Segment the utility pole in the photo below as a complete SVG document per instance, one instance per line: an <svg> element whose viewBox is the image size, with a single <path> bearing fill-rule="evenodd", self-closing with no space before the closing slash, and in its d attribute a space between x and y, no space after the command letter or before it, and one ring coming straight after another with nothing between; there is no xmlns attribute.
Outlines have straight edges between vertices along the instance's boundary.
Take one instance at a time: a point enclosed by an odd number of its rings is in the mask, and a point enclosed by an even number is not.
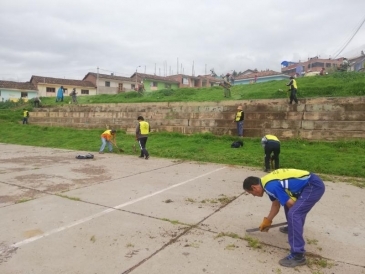
<svg viewBox="0 0 365 274"><path fill-rule="evenodd" d="M98 88L99 74L99 67L97 67L97 73L96 86L96 95L98 92Z"/></svg>
<svg viewBox="0 0 365 274"><path fill-rule="evenodd" d="M135 88L137 91L138 93L137 79L137 71L140 66L141 68L140 64L139 66L137 66L135 75L136 81Z"/></svg>

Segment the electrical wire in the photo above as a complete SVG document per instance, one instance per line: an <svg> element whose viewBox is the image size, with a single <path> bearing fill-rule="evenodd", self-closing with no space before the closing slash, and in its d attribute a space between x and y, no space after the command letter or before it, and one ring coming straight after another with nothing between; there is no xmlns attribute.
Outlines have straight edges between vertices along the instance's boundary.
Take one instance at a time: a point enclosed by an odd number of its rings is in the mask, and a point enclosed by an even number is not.
<svg viewBox="0 0 365 274"><path fill-rule="evenodd" d="M343 47L334 57L335 58L337 58L339 54L341 54L344 49L345 49L355 36L358 32L364 23L365 22L365 18L364 18L360 25L352 36L349 40Z"/></svg>

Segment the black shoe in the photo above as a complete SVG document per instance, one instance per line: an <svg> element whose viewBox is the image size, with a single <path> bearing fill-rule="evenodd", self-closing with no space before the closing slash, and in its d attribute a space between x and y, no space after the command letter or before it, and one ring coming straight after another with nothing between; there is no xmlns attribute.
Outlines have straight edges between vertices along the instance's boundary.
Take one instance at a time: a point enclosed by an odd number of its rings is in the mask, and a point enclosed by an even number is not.
<svg viewBox="0 0 365 274"><path fill-rule="evenodd" d="M270 173L272 171L269 169L265 169L264 172Z"/></svg>
<svg viewBox="0 0 365 274"><path fill-rule="evenodd" d="M139 156L139 158L144 158L144 156Z"/></svg>
<svg viewBox="0 0 365 274"><path fill-rule="evenodd" d="M301 265L305 265L306 263L306 259L304 255L305 254L289 254L288 256L284 258L279 261L279 264L285 267L296 267Z"/></svg>
<svg viewBox="0 0 365 274"><path fill-rule="evenodd" d="M280 226L279 231L285 234L288 234L288 226L283 226L285 227L281 227Z"/></svg>
<svg viewBox="0 0 365 274"><path fill-rule="evenodd" d="M150 156L149 155L145 157L145 160L148 160Z"/></svg>

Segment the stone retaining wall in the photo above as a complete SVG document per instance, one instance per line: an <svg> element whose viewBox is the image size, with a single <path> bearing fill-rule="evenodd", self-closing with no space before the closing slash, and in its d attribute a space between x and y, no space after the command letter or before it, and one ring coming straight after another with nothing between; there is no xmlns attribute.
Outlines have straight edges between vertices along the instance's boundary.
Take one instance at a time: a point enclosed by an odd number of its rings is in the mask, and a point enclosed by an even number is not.
<svg viewBox="0 0 365 274"><path fill-rule="evenodd" d="M236 135L236 128L233 120L238 105L242 105L245 113L244 136L249 137L260 137L267 133L274 134L283 139L288 138L319 139L333 140L343 138L365 138L365 97L346 98L327 98L301 99L299 105L289 105L285 99L261 100L249 100L214 102L192 102L115 104L63 105L59 107L35 109L30 115L30 123L46 126L60 126L80 128L96 128L105 129L106 125L133 133L137 122L136 118L140 115L144 116L145 120L149 121L154 131L160 131L179 132L185 134L201 132L211 132L218 135Z"/></svg>

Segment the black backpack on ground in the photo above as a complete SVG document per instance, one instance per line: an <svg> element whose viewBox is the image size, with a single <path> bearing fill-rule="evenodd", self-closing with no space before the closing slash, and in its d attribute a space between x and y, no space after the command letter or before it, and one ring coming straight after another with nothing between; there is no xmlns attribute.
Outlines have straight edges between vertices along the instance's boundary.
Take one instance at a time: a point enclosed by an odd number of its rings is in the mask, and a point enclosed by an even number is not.
<svg viewBox="0 0 365 274"><path fill-rule="evenodd" d="M239 141L241 140L237 141L236 141L231 144L231 148L239 148L243 146L243 141Z"/></svg>

